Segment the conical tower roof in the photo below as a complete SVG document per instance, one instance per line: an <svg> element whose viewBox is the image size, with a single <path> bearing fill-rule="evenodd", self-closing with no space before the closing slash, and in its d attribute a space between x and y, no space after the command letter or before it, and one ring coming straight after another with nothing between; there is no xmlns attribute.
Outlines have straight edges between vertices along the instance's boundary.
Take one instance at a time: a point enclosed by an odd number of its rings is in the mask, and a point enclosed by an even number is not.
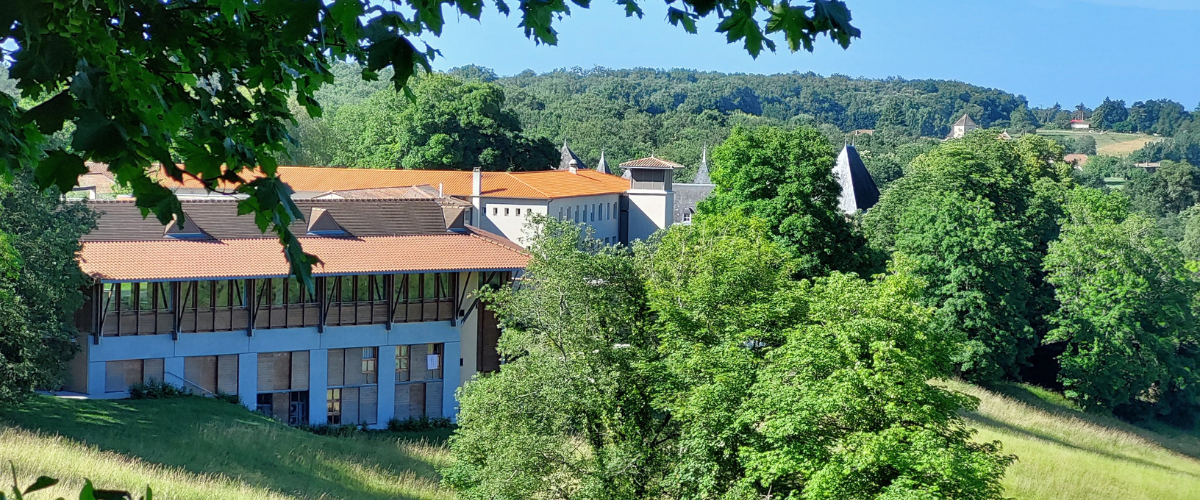
<svg viewBox="0 0 1200 500"><path fill-rule="evenodd" d="M853 214L860 210L865 211L871 208L878 202L880 194L876 185L861 159L854 146L847 144L839 154L833 172L841 187L841 194L839 200L839 205L842 211L847 214Z"/></svg>
<svg viewBox="0 0 1200 500"><path fill-rule="evenodd" d="M560 163L558 167L559 170L567 170L573 166L578 169L586 168L585 164L582 161L568 146L566 140L564 140L564 144L560 150L561 156Z"/></svg>
<svg viewBox="0 0 1200 500"><path fill-rule="evenodd" d="M607 174L612 174L605 159L604 151L602 151L600 158L595 169L597 172Z"/></svg>
<svg viewBox="0 0 1200 500"><path fill-rule="evenodd" d="M710 177L707 161L707 147L705 146L702 151L702 157L700 165L694 178L691 184L712 184Z"/></svg>

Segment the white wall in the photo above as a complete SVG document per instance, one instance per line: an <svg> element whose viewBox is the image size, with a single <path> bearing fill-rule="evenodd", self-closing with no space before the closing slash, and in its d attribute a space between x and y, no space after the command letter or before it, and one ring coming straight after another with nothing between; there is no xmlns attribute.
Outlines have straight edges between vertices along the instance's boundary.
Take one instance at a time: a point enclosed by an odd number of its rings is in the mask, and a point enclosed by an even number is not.
<svg viewBox="0 0 1200 500"><path fill-rule="evenodd" d="M547 200L507 198L481 197L481 221L480 228L501 235L519 245L524 246L530 241L525 229L529 215L535 213L547 215Z"/></svg>
<svg viewBox="0 0 1200 500"><path fill-rule="evenodd" d="M609 241L614 243L618 241L620 222L619 194L572 197L552 200L549 205L549 216L554 217L561 217L573 222L585 223L592 227L596 239Z"/></svg>
<svg viewBox="0 0 1200 500"><path fill-rule="evenodd" d="M628 237L630 241L647 238L658 230L667 228L671 225L673 217L674 193L669 191L631 190L626 193L629 199L629 214Z"/></svg>

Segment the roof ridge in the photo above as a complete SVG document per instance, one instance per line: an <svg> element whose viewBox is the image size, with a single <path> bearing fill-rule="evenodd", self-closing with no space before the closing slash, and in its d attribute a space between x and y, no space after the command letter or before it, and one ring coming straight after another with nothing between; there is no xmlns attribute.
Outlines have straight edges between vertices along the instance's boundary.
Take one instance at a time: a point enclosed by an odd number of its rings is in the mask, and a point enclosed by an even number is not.
<svg viewBox="0 0 1200 500"><path fill-rule="evenodd" d="M512 173L507 171L503 173L532 190L547 198L553 199L554 198L543 191L531 185Z"/></svg>

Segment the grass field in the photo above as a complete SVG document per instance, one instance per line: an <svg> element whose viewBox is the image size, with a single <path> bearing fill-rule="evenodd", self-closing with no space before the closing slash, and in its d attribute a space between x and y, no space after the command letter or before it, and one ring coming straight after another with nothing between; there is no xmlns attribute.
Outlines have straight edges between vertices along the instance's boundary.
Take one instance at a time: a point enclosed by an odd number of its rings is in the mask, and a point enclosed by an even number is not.
<svg viewBox="0 0 1200 500"><path fill-rule="evenodd" d="M1156 432L1126 424L1115 419L1078 412L1058 394L1025 386L1006 386L996 393L963 383L951 382L950 387L981 398L979 410L966 416L979 431L977 438L984 441L1001 440L1004 445L1004 452L1018 456L1018 462L1009 469L1004 482L1008 496L1024 500L1088 500L1099 499L1146 500L1200 499L1200 435L1160 426Z"/></svg>
<svg viewBox="0 0 1200 500"><path fill-rule="evenodd" d="M1117 156L1126 156L1142 147L1147 143L1159 139L1150 135L1107 132L1103 134L1092 132L1086 132L1063 130L1051 130L1043 129L1038 130L1037 134L1052 138L1063 137L1075 138L1086 135L1093 137L1096 141L1098 154Z"/></svg>
<svg viewBox="0 0 1200 500"><path fill-rule="evenodd" d="M161 400L120 401L72 400L38 397L27 403L0 412L0 463L13 462L24 485L42 474L64 480L49 494L39 493L31 498L76 497L85 477L100 487L143 491L149 483L157 498L182 499L244 498L249 499L314 498L393 499L450 499L453 494L439 488L435 468L450 459L443 444L448 431L413 436L387 433L341 437L320 436L288 427L229 403L195 397ZM7 489L11 480L0 480L0 487Z"/></svg>
<svg viewBox="0 0 1200 500"><path fill-rule="evenodd" d="M305 498L400 499L450 499L454 494L439 487L436 468L450 461L444 442L447 432L412 435L383 433L343 437L319 436L287 427L228 403L198 398L140 401L86 401L39 397L17 407L0 410L0 462L13 461L24 485L43 473L66 481L50 494L34 495L33 500L74 495L86 476L100 487L139 490L151 484L157 498L185 499L232 498L261 499ZM993 392L959 382L946 382L949 387L981 398L979 410L965 415L983 441L1002 440L1005 452L1019 456L1004 480L1008 495L1021 500L1128 499L1200 499L1200 434L1163 427L1150 431L1109 418L1081 413L1055 393L1013 384Z"/></svg>

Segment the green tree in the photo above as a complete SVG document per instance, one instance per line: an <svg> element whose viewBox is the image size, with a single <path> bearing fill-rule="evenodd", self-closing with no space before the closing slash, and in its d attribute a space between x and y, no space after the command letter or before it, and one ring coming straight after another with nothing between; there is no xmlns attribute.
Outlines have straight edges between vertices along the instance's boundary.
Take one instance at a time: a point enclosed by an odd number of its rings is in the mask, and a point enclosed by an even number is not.
<svg viewBox="0 0 1200 500"><path fill-rule="evenodd" d="M533 258L520 288L490 295L507 330L500 347L511 360L499 371L462 388L459 432L450 441L456 460L444 475L466 498L755 498L772 495L812 498L903 496L936 489L963 498L1000 498L999 479L1011 458L999 455L997 443L974 444L957 412L975 401L926 383L948 372L953 343L926 330L932 312L914 302L921 282L903 273L871 282L839 273L812 283L790 281L792 257L772 237L766 222L735 214L709 216L689 226L675 226L631 255L587 240L577 227L550 220L530 248Z"/></svg>
<svg viewBox="0 0 1200 500"><path fill-rule="evenodd" d="M1084 135L1077 138L1075 142L1074 153L1093 155L1097 154L1097 144L1095 138L1089 135Z"/></svg>
<svg viewBox="0 0 1200 500"><path fill-rule="evenodd" d="M964 339L955 361L959 370L969 379L984 382L1017 377L1038 344L1039 315L1051 307L1038 269L1047 244L1056 237L1059 192L1069 180L1069 167L1061 163L1061 149L1045 138L1029 135L1014 141L1001 141L989 132L976 132L961 140L948 142L914 160L905 177L895 182L863 220L865 229L873 247L911 263L912 271L929 283L922 300L938 310L933 327L949 336Z"/></svg>
<svg viewBox="0 0 1200 500"><path fill-rule="evenodd" d="M76 353L74 315L84 302L82 289L90 282L75 263L75 255L80 247L79 238L94 226L94 218L84 204L64 202L54 188L45 193L38 190L25 172L0 187L0 401L11 401L31 393L34 389L58 387L65 372L65 364Z"/></svg>
<svg viewBox="0 0 1200 500"><path fill-rule="evenodd" d="M1128 212L1128 200L1119 192L1108 194L1080 187L1072 192L1067 205L1068 219L1057 242L1052 243L1044 264L1062 307L1051 318L1055 326L1046 341L1065 345L1065 351L1059 356L1064 394L1086 408L1110 411L1127 418L1164 417L1186 423L1197 411L1200 381L1196 359L1200 346L1191 304L1197 288L1186 274L1178 249L1158 232L1151 219Z"/></svg>
<svg viewBox="0 0 1200 500"><path fill-rule="evenodd" d="M1126 189L1134 210L1154 218L1177 214L1200 201L1200 170L1187 162L1174 162L1164 160L1156 171L1148 176L1132 178L1127 184Z"/></svg>
<svg viewBox="0 0 1200 500"><path fill-rule="evenodd" d="M1036 119L1025 104L1020 106L1011 113L1009 119L1009 125L1010 129L1017 133L1028 134L1035 133L1038 126Z"/></svg>
<svg viewBox="0 0 1200 500"><path fill-rule="evenodd" d="M1102 103L1093 111L1090 123L1092 127L1102 130L1112 129L1116 124L1124 121L1129 118L1129 111L1125 105L1125 101L1121 100L1114 101L1106 97Z"/></svg>
<svg viewBox="0 0 1200 500"><path fill-rule="evenodd" d="M524 136L517 116L504 108L505 95L502 87L491 83L466 82L443 73L417 77L410 86L415 100L411 101L389 89L380 90L364 102L337 109L324 127L333 137L329 161L333 165L372 168L443 169L472 169L476 167L491 171L547 169L557 164L559 151L546 139L533 140Z"/></svg>
<svg viewBox="0 0 1200 500"><path fill-rule="evenodd" d="M177 197L150 177L149 166L156 161L162 164L161 173L176 179L195 177L214 187L218 179L232 183L246 196L241 210L254 213L264 231L272 227L284 245L293 273L311 286L313 256L305 254L288 225L303 217L276 173L277 158L284 155L293 114L288 102L291 97L312 116L322 113L315 92L334 80L330 62L348 57L367 64L362 74L370 80L389 67L394 87L401 90L419 67L428 70L437 50L420 42L440 35L446 20L444 4L409 1L381 3L364 0L106 0L83 2L40 0L0 1L0 38L9 42L0 49L23 96L41 103L29 109L0 92L0 157L7 173L33 169L42 188L55 183L64 192L75 186L87 160L107 162L121 185L130 187L139 207L153 212L163 224L184 216ZM843 1L818 0L813 6L781 2L687 1L669 7L668 22L695 34L697 20L713 17L720 21L716 29L731 42L740 41L753 57L783 41L790 51L811 50L818 36L828 35L844 48L859 34ZM565 2L535 2L520 4L521 29L537 43L556 44L554 22L572 12ZM478 20L483 16L483 3L458 0L449 3L450 14ZM69 146L49 144L46 137L63 129L68 122L74 125ZM628 16L643 15L636 1L620 0ZM260 169L265 176L248 181L238 174L245 169ZM508 3L497 2L496 11L509 15Z"/></svg>
<svg viewBox="0 0 1200 500"><path fill-rule="evenodd" d="M802 127L788 131L771 127L752 129L736 128L728 140L713 151L711 173L716 189L698 208L701 216L741 211L768 222L777 238L796 259L798 276L808 277L824 275L834 270L853 271L869 271L875 263L865 248L865 240L838 207L840 188L831 171L836 159L833 148L825 137L815 129Z"/></svg>

